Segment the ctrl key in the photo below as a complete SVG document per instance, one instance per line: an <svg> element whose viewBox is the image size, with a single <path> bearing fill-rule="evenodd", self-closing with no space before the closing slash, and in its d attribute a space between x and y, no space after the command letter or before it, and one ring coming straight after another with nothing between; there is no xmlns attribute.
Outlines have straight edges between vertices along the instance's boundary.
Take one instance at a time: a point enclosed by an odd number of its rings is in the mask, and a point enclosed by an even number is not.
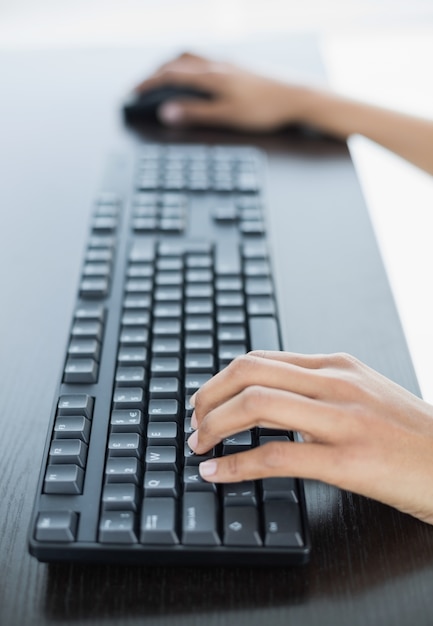
<svg viewBox="0 0 433 626"><path fill-rule="evenodd" d="M40 512L37 519L35 535L36 540L46 542L72 542L75 540L78 518L77 513L70 511L50 511L48 512Z"/></svg>

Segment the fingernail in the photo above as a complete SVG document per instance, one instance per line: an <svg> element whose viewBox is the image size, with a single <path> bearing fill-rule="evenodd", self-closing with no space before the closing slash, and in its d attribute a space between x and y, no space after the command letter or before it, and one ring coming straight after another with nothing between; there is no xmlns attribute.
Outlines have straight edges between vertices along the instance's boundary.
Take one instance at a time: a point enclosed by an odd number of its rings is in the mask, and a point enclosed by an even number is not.
<svg viewBox="0 0 433 626"><path fill-rule="evenodd" d="M197 419L195 413L195 411L194 410L191 416L191 426L193 429L197 429L198 427Z"/></svg>
<svg viewBox="0 0 433 626"><path fill-rule="evenodd" d="M217 470L217 462L214 460L209 460L203 462L199 464L199 471L200 475L204 478L211 476L215 474Z"/></svg>
<svg viewBox="0 0 433 626"><path fill-rule="evenodd" d="M171 124L175 124L183 119L183 112L182 107L175 103L168 103L161 106L158 111L158 114L162 121Z"/></svg>
<svg viewBox="0 0 433 626"><path fill-rule="evenodd" d="M198 442L198 432L196 431L190 435L187 442L189 447L190 447L194 452Z"/></svg>
<svg viewBox="0 0 433 626"><path fill-rule="evenodd" d="M196 395L197 392L195 392L191 397L190 395L189 402L190 406L195 407Z"/></svg>

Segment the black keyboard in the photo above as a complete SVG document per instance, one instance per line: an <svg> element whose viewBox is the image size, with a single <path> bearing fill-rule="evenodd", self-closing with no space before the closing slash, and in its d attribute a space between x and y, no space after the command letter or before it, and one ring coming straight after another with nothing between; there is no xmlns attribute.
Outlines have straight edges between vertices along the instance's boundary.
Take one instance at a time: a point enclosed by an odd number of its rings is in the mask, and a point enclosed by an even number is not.
<svg viewBox="0 0 433 626"><path fill-rule="evenodd" d="M255 429L235 434L201 457L193 454L185 442L192 431L189 397L211 377L238 356L252 349L281 349L270 254L267 247L263 185L265 162L262 153L253 148L192 145L165 145L141 143L130 175L109 175L109 185L96 197L64 364L55 397L30 531L30 552L40 560L127 562L162 564L290 564L306 562L310 549L302 481L286 477L219 485L203 481L198 471L198 463L213 456L244 451L273 440L287 441L297 436L290 432Z"/></svg>

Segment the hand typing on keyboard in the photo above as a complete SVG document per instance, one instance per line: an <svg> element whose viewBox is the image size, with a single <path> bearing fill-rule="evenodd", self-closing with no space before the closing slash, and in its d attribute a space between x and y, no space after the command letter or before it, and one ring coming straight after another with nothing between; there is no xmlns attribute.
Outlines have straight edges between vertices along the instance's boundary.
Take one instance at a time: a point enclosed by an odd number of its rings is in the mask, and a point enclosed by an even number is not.
<svg viewBox="0 0 433 626"><path fill-rule="evenodd" d="M201 477L213 482L235 482L275 476L287 476L317 479L378 500L433 525L433 407L348 355L299 355L290 353L257 351L238 358L201 388L190 400L195 407L191 425L199 428L189 437L189 446L200 455L234 433L254 427L295 430L302 433L304 442L274 441L245 452L203 462L200 466Z"/></svg>
<svg viewBox="0 0 433 626"><path fill-rule="evenodd" d="M201 465L201 475L210 481L227 482L279 475L317 478L377 499L433 524L433 490L431 483L433 464L433 408L351 357L331 356L304 356L267 351L238 358L206 384L192 400L196 405L192 424L199 428L189 440L190 447L200 454L234 433L259 425L263 428L292 429L303 432L305 442L301 445L289 440L268 442L261 436L259 446L247 452L208 461ZM313 86L288 84L255 74L228 63L220 63L190 54L184 54L164 65L136 88L140 92L165 85L188 86L210 92L214 98L207 101L170 101L159 110L161 120L168 125L211 125L264 132L292 123L309 126L339 138L346 138L355 133L364 135L433 174L433 122L358 102Z"/></svg>

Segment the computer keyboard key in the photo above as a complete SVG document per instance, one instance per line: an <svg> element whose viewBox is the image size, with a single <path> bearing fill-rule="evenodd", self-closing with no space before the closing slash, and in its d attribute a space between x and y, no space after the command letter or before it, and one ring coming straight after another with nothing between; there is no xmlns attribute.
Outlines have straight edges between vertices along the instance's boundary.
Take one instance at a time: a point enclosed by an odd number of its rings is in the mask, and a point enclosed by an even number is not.
<svg viewBox="0 0 433 626"><path fill-rule="evenodd" d="M137 510L138 492L136 485L132 483L110 483L103 486L102 499L102 505L105 510L116 510L125 511L130 510L135 512Z"/></svg>
<svg viewBox="0 0 433 626"><path fill-rule="evenodd" d="M87 455L88 447L81 439L54 439L51 444L49 454L49 463L53 464L75 464L82 468L85 467Z"/></svg>
<svg viewBox="0 0 433 626"><path fill-rule="evenodd" d="M154 274L154 268L153 264L149 263L130 263L127 269L126 274L128 278L133 278L137 279L137 278L141 279L146 278L146 279L151 278Z"/></svg>
<svg viewBox="0 0 433 626"><path fill-rule="evenodd" d="M113 408L118 409L124 409L135 408L143 410L144 406L144 393L142 387L121 387L117 386L114 390L113 399Z"/></svg>
<svg viewBox="0 0 433 626"><path fill-rule="evenodd" d="M74 415L81 414L90 419L93 417L94 398L86 394L70 394L60 396L57 409L59 415Z"/></svg>
<svg viewBox="0 0 433 626"><path fill-rule="evenodd" d="M213 302L212 298L202 299L187 299L185 302L185 311L186 315L211 315L214 309Z"/></svg>
<svg viewBox="0 0 433 626"><path fill-rule="evenodd" d="M179 494L178 475L173 471L146 471L144 478L144 492L145 498L152 497L169 497L178 498Z"/></svg>
<svg viewBox="0 0 433 626"><path fill-rule="evenodd" d="M81 358L88 357L93 359L98 362L100 357L100 353L101 347L100 343L95 339L71 339L68 349L68 355L74 357Z"/></svg>
<svg viewBox="0 0 433 626"><path fill-rule="evenodd" d="M131 326L134 327L138 327L143 326L148 327L150 322L150 311L146 309L129 311L124 312L121 322L123 327Z"/></svg>
<svg viewBox="0 0 433 626"><path fill-rule="evenodd" d="M272 317L253 317L249 319L249 324L250 344L251 350L261 350L276 351L280 349L280 345L278 327L276 318Z"/></svg>
<svg viewBox="0 0 433 626"><path fill-rule="evenodd" d="M198 333L205 333L212 332L214 326L213 317L209 315L186 315L184 323L185 331L189 333L197 332Z"/></svg>
<svg viewBox="0 0 433 626"><path fill-rule="evenodd" d="M262 541L259 530L259 522L257 508L250 506L232 506L224 509L224 545L243 546L262 546Z"/></svg>
<svg viewBox="0 0 433 626"><path fill-rule="evenodd" d="M186 545L194 545L213 546L220 545L221 541L218 530L217 515L217 498L215 494L210 492L186 492L183 497L182 508L182 543Z"/></svg>
<svg viewBox="0 0 433 626"><path fill-rule="evenodd" d="M175 338L155 337L152 342L151 351L153 355L166 356L178 356L181 351L181 343L179 338Z"/></svg>
<svg viewBox="0 0 433 626"><path fill-rule="evenodd" d="M219 347L218 357L220 362L224 362L228 364L234 359L238 356L247 353L247 348L246 344L226 344Z"/></svg>
<svg viewBox="0 0 433 626"><path fill-rule="evenodd" d="M248 296L269 296L273 294L273 286L271 280L267 278L259 278L254 277L252 278L247 278L245 285L245 291Z"/></svg>
<svg viewBox="0 0 433 626"><path fill-rule="evenodd" d="M298 502L296 479L289 477L271 477L262 480L262 492L264 501L279 500L286 500L297 504Z"/></svg>
<svg viewBox="0 0 433 626"><path fill-rule="evenodd" d="M143 441L140 435L136 433L113 433L109 435L108 448L109 456L114 457L136 457L140 459L143 447Z"/></svg>
<svg viewBox="0 0 433 626"><path fill-rule="evenodd" d="M147 439L148 445L168 445L172 446L177 444L179 432L179 425L175 422L150 422L147 427Z"/></svg>
<svg viewBox="0 0 433 626"><path fill-rule="evenodd" d="M273 298L269 296L251 296L247 298L247 309L248 315L253 316L275 316L276 310L275 303Z"/></svg>
<svg viewBox="0 0 433 626"><path fill-rule="evenodd" d="M146 544L156 544L175 545L179 543L176 521L177 519L176 501L172 498L158 497L156 498L146 497L143 502L143 506L141 514L140 535L140 542Z"/></svg>
<svg viewBox="0 0 433 626"><path fill-rule="evenodd" d="M86 417L79 415L74 416L57 416L54 427L54 437L57 439L80 439L87 444L89 440L90 432L90 422Z"/></svg>
<svg viewBox="0 0 433 626"><path fill-rule="evenodd" d="M78 521L78 514L72 511L43 511L39 513L36 524L35 535L36 539L40 541L53 542L71 542L75 540Z"/></svg>
<svg viewBox="0 0 433 626"><path fill-rule="evenodd" d="M239 307L240 308L233 308L229 309L223 308L219 308L217 311L217 321L218 325L231 324L245 324L245 313L244 309Z"/></svg>
<svg viewBox="0 0 433 626"><path fill-rule="evenodd" d="M113 259L113 250L108 248L107 249L101 248L89 248L85 254L85 260L89 262L107 262L111 263Z"/></svg>
<svg viewBox="0 0 433 626"><path fill-rule="evenodd" d="M164 357L156 356L151 359L150 371L153 376L164 376L175 377L180 374L181 370L181 366L180 359L175 357Z"/></svg>
<svg viewBox="0 0 433 626"><path fill-rule="evenodd" d="M118 386L124 386L139 385L144 387L146 382L146 375L144 367L140 366L135 367L119 366L116 371L115 380Z"/></svg>
<svg viewBox="0 0 433 626"><path fill-rule="evenodd" d="M132 483L138 485L141 481L141 464L137 458L133 457L108 457L105 468L105 477L107 483Z"/></svg>
<svg viewBox="0 0 433 626"><path fill-rule="evenodd" d="M93 278L104 277L108 278L110 275L110 271L111 269L108 263L99 262L95 262L91 263L89 262L84 265L83 272L83 276Z"/></svg>
<svg viewBox="0 0 433 626"><path fill-rule="evenodd" d="M67 359L64 371L64 382L71 383L75 383L92 384L97 382L98 376L98 364L93 358L73 358L75 357Z"/></svg>
<svg viewBox="0 0 433 626"><path fill-rule="evenodd" d="M169 320L171 319L163 320L159 319L155 321L153 328L153 333L154 337L162 336L165 337L179 337L182 332L181 324L179 320Z"/></svg>
<svg viewBox="0 0 433 626"><path fill-rule="evenodd" d="M135 327L125 326L122 330L120 336L120 342L121 346L146 346L148 342L149 336L149 332L148 328L144 327Z"/></svg>
<svg viewBox="0 0 433 626"><path fill-rule="evenodd" d="M268 261L260 260L247 260L244 265L244 272L247 277L266 277L270 276L270 267Z"/></svg>
<svg viewBox="0 0 433 626"><path fill-rule="evenodd" d="M206 373L214 371L214 358L212 353L197 353L189 352L185 357L184 366L186 372L191 373Z"/></svg>
<svg viewBox="0 0 433 626"><path fill-rule="evenodd" d="M118 356L117 358L119 363L123 365L145 365L147 361L147 349L135 346L129 347L121 346L119 349Z"/></svg>
<svg viewBox="0 0 433 626"><path fill-rule="evenodd" d="M178 452L176 446L148 446L146 450L145 461L146 469L150 471L157 470L178 471Z"/></svg>
<svg viewBox="0 0 433 626"><path fill-rule="evenodd" d="M116 409L111 412L110 424L112 433L132 433L143 434L144 426L143 414L141 410L135 409Z"/></svg>
<svg viewBox="0 0 433 626"><path fill-rule="evenodd" d="M214 290L212 284L188 283L185 289L185 294L186 298L195 298L199 299L202 298L204 299L213 297Z"/></svg>
<svg viewBox="0 0 433 626"><path fill-rule="evenodd" d="M302 547L304 544L302 527L299 506L291 502L281 501L270 501L264 503L265 546L286 547Z"/></svg>
<svg viewBox="0 0 433 626"><path fill-rule="evenodd" d="M197 467L201 462L206 461L215 457L216 453L214 448L210 450L206 453L199 455L192 451L192 450L185 441L183 450L184 456L184 467Z"/></svg>
<svg viewBox="0 0 433 626"><path fill-rule="evenodd" d="M185 393L188 395L192 395L196 391L209 380L213 377L213 372L208 372L206 373L190 373L186 374L185 379Z"/></svg>
<svg viewBox="0 0 433 626"><path fill-rule="evenodd" d="M187 333L185 337L185 348L186 352L203 352L201 351L208 352L213 350L214 341L212 334L208 333L204 334Z"/></svg>
<svg viewBox="0 0 433 626"><path fill-rule="evenodd" d="M102 326L101 322L97 321L89 320L77 320L74 324L71 331L72 337L77 338L94 338L101 342L102 336Z"/></svg>
<svg viewBox="0 0 433 626"><path fill-rule="evenodd" d="M181 288L175 287L158 287L155 289L154 296L155 302L181 302L183 298L183 292Z"/></svg>
<svg viewBox="0 0 433 626"><path fill-rule="evenodd" d="M242 325L233 325L225 324L218 326L217 333L218 340L220 344L233 343L237 344L242 343L246 343L247 338L246 335L246 328Z"/></svg>
<svg viewBox="0 0 433 626"><path fill-rule="evenodd" d="M185 466L183 473L183 484L185 492L197 491L202 492L208 492L217 493L217 488L216 484L204 480L200 475L198 470L198 466Z"/></svg>
<svg viewBox="0 0 433 626"><path fill-rule="evenodd" d="M180 319L182 316L182 307L180 303L165 303L163 304L157 304L153 309L153 315L154 319Z"/></svg>
<svg viewBox="0 0 433 626"><path fill-rule="evenodd" d="M216 297L216 301L217 307L226 308L240 308L244 306L244 297L243 293L223 292L217 292Z"/></svg>
<svg viewBox="0 0 433 626"><path fill-rule="evenodd" d="M135 532L135 516L133 512L129 511L107 511L101 514L99 529L99 541L102 543L117 543L126 544L137 543L137 538Z"/></svg>
<svg viewBox="0 0 433 626"><path fill-rule="evenodd" d="M80 288L80 294L83 298L90 297L101 298L105 297L108 293L109 287L109 282L108 278L86 278L81 281Z"/></svg>
<svg viewBox="0 0 433 626"><path fill-rule="evenodd" d="M225 438L222 442L223 450L223 455L226 455L245 451L251 448L253 444L253 437L251 431L247 430L234 434L229 437Z"/></svg>
<svg viewBox="0 0 433 626"><path fill-rule="evenodd" d="M150 279L128 279L125 286L125 293L129 294L148 293L152 292L153 285L153 281Z"/></svg>
<svg viewBox="0 0 433 626"><path fill-rule="evenodd" d="M255 481L244 481L237 483L227 483L222 486L224 506L258 506L258 497L256 485Z"/></svg>
<svg viewBox="0 0 433 626"><path fill-rule="evenodd" d="M84 477L84 472L82 468L72 464L55 464L53 465L48 465L46 470L44 482L44 493L49 494L74 495L81 494L82 492Z"/></svg>
<svg viewBox="0 0 433 626"><path fill-rule="evenodd" d="M123 302L123 306L126 311L133 310L150 309L152 299L150 294L140 294L138 295L127 295Z"/></svg>
<svg viewBox="0 0 433 626"><path fill-rule="evenodd" d="M98 321L102 323L105 317L105 308L103 304L98 302L86 302L80 304L76 309L74 314L75 320L91 320Z"/></svg>
<svg viewBox="0 0 433 626"><path fill-rule="evenodd" d="M176 377L155 376L150 379L149 386L149 397L152 399L171 399L180 400L181 394L180 380Z"/></svg>
<svg viewBox="0 0 433 626"><path fill-rule="evenodd" d="M150 422L161 421L177 421L180 414L180 406L178 400L174 399L151 399L149 403L148 412Z"/></svg>

